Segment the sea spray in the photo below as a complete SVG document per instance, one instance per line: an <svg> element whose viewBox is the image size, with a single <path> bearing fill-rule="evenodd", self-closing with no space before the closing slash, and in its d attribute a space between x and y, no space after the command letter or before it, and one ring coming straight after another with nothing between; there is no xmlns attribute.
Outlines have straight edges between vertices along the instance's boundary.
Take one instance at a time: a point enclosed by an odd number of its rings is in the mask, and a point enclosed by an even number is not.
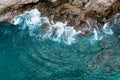
<svg viewBox="0 0 120 80"><path fill-rule="evenodd" d="M106 37L107 36L113 35L113 32L111 28L110 23L105 23L103 27L100 31L98 29L94 28L93 29L92 34L93 32L93 37L91 39L91 44L93 44L97 41L99 41Z"/></svg>
<svg viewBox="0 0 120 80"><path fill-rule="evenodd" d="M31 11L25 11L24 13L14 17L14 19L10 22L15 25L19 25L19 29L25 30L23 29L28 29L29 35L33 37L35 37L41 40L48 39L61 43L61 42L65 43L69 45L76 42L76 41L75 37L76 38L78 34L82 33L83 34L85 30L89 31L93 33L92 37L89 39L91 43L92 44L93 44L97 41L102 40L102 38L106 35L112 35L113 33L113 31L112 31L110 26L109 23L105 23L105 25L104 25L102 30L99 30L97 25L97 21L96 23L96 27L94 29L93 26L88 22L90 21L86 21L88 25L88 27L84 28L85 29L81 31L77 31L72 27L67 25L67 22L58 22L54 23L54 22L49 20L49 18L45 17L41 17L41 13L36 9L32 9Z"/></svg>
<svg viewBox="0 0 120 80"><path fill-rule="evenodd" d="M113 33L113 32L109 24L110 23L105 23L103 27L103 32L106 34L112 35Z"/></svg>
<svg viewBox="0 0 120 80"><path fill-rule="evenodd" d="M106 37L106 36L113 35L113 30L112 32L111 26L109 22L104 24L102 29L99 29L97 23L97 21L95 27L93 27L88 21L87 24L88 22L88 26L92 26L88 28L89 27L85 28L85 29L92 33L93 35L92 34L90 40L91 44L93 44L97 41L99 41Z"/></svg>
<svg viewBox="0 0 120 80"><path fill-rule="evenodd" d="M33 9L30 11L25 11L23 14L16 16L15 17L11 22L12 23L15 25L20 25L20 29L24 29L28 28L30 35L31 36L32 36L43 39L50 39L54 41L61 42L63 42L67 44L75 43L76 41L75 42L75 38L77 35L78 34L82 32L80 31L77 32L73 27L69 26L67 26L67 22L63 23L64 22L59 22L55 23L52 21L51 21L46 17L41 17L40 13L37 9Z"/></svg>
<svg viewBox="0 0 120 80"><path fill-rule="evenodd" d="M16 19L16 26L12 25L0 24L0 64L1 62L0 69L1 67L0 74L1 72L0 79L3 80L26 80L30 79L35 80L84 80L100 80L102 79L107 80L111 80L113 79L108 79L108 77L114 77L115 80L119 80L120 79L119 75L115 75L120 73L120 51L119 47L120 47L117 36L106 34L106 29L108 33L110 27L111 29L111 25L104 26L104 32L103 29L98 30L95 26L90 26L93 28L89 30L94 34L84 37L78 38L79 41L75 44L71 45L63 45L57 43L59 42L63 42L72 43L67 41L72 41L76 40L74 36L73 38L71 35L75 35L82 32L76 32L73 27L69 27L65 21L65 23L59 22L55 23L53 22L51 23L47 17L42 17L38 16L38 18L33 18L30 21L28 15L34 16L31 13L24 16L22 14L19 16L15 16L19 18L17 18L11 22L14 23ZM90 40L92 39L97 41L94 41L94 45L91 45ZM106 38L104 39L100 40L100 36L102 36ZM120 24L117 24L116 28L119 27ZM33 37L37 37L36 38L33 42ZM57 41L56 42L52 42L51 40ZM22 36L19 34L23 33L23 35ZM120 30L118 29L117 29L118 33ZM41 41L42 38L45 41ZM113 27L115 28L116 23ZM36 19L35 22L34 21L33 23L34 19ZM46 40L48 39L52 39L50 40Z"/></svg>

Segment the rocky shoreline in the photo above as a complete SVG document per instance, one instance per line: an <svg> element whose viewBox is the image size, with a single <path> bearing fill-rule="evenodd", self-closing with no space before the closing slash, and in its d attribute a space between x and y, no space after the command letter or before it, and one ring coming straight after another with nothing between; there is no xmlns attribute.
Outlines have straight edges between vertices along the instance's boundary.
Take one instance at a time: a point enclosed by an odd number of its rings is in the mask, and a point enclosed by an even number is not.
<svg viewBox="0 0 120 80"><path fill-rule="evenodd" d="M74 26L76 30L81 30L86 26L89 24L93 26L97 24L99 28L105 23L114 19L114 15L118 12L119 12L120 8L120 0L1 0L0 3L0 21L3 22L3 21L8 22L16 15L18 15L22 13L27 10L32 10L30 9L36 8L40 11L42 16L46 16L49 17L50 20L59 21L65 22L66 20L68 23L68 25L73 26ZM87 34L90 32L86 32Z"/></svg>

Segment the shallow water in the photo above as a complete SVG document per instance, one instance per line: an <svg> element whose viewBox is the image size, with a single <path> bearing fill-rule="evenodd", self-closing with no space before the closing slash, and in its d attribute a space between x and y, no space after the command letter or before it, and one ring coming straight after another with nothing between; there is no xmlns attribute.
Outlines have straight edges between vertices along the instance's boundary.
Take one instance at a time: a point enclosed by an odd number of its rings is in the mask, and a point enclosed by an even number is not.
<svg viewBox="0 0 120 80"><path fill-rule="evenodd" d="M111 29L105 29L98 34L96 39L96 34L94 33L89 36L85 37L77 37L76 34L69 38L69 36L64 36L64 35L60 33L55 32L55 33L51 35L57 35L54 37L49 36L42 38L41 39L41 35L42 37L46 34L45 31L41 32L36 29L30 28L31 29L28 28L30 24L29 24L23 28L23 22L22 24L20 23L17 25L10 24L6 23L0 23L0 80L119 80L120 78L120 48L119 50L120 45L119 41L119 37L120 36L115 33L111 34ZM115 24L111 26L119 26L118 22ZM34 26L33 24L31 25L36 27L36 22ZM63 35L60 38L59 35L60 34ZM52 39L57 37L57 40ZM114 32L116 32L115 28L114 30L113 28ZM60 28L62 27L58 28L56 29L62 29ZM69 40L73 40L69 42L68 42ZM67 44L67 42L70 43L71 44ZM34 33L34 32L38 32L39 33ZM110 34L106 33L110 32ZM69 29L72 30L73 32L73 29Z"/></svg>

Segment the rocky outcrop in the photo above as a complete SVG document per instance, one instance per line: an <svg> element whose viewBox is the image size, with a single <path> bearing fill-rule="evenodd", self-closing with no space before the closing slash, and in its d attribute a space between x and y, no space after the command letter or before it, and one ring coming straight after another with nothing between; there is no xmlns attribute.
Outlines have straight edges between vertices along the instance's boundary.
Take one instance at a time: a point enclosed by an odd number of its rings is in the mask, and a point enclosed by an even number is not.
<svg viewBox="0 0 120 80"><path fill-rule="evenodd" d="M74 26L77 30L82 29L87 25L88 25L88 23L94 27L95 23L96 25L96 20L99 27L101 27L101 25L107 21L113 20L112 19L114 14L115 15L120 9L120 0L0 0L0 21L7 21L11 20L14 16L20 14L26 10L29 10L35 8L39 9L42 15L42 16L46 16L50 18L51 20L58 21L67 21L69 25Z"/></svg>
<svg viewBox="0 0 120 80"><path fill-rule="evenodd" d="M40 0L0 0L0 10L4 9L11 6L16 5L22 4L35 3L39 1Z"/></svg>
<svg viewBox="0 0 120 80"><path fill-rule="evenodd" d="M0 0L0 21L4 21L12 19L15 15L19 14L22 12L18 13L20 8L24 5L26 5L32 3L36 3L40 0ZM27 10L23 8L22 11L23 11Z"/></svg>

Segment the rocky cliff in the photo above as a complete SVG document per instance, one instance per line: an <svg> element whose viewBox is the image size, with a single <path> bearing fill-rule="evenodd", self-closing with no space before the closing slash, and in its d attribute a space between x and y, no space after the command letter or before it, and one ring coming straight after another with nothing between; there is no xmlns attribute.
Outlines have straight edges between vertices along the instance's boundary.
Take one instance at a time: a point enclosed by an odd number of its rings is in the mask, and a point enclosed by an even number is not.
<svg viewBox="0 0 120 80"><path fill-rule="evenodd" d="M29 10L35 8L39 9L42 15L42 16L46 16L50 18L51 20L58 21L67 21L69 25L73 26L78 30L82 29L87 25L92 25L94 27L97 23L98 27L101 27L105 22L112 21L114 15L118 12L119 12L120 8L120 0L0 0L0 21L7 21L7 22L11 20L14 16L20 14L26 10Z"/></svg>

